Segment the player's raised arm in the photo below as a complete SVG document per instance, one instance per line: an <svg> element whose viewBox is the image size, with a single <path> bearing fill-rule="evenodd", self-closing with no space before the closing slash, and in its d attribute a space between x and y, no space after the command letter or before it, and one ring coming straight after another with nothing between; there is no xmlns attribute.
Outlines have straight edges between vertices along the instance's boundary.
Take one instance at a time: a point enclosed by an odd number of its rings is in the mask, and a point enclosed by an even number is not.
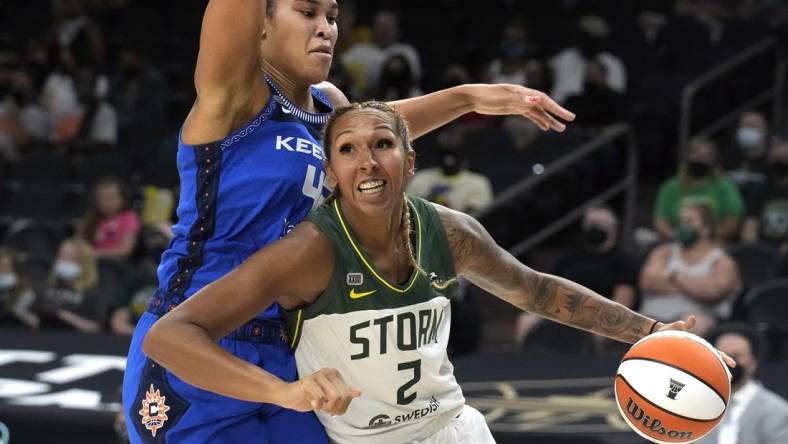
<svg viewBox="0 0 788 444"><path fill-rule="evenodd" d="M201 29L199 50L194 79L199 98L221 94L226 95L242 92L243 88L248 88L254 79L259 76L259 53L260 37L266 4L266 0L211 0L205 11Z"/></svg>
<svg viewBox="0 0 788 444"><path fill-rule="evenodd" d="M408 122L411 135L414 139L450 122L469 112L491 115L520 115L532 121L543 130L563 131L566 127L559 119L566 121L574 121L575 115L559 105L545 93L518 85L504 84L467 84L416 97L389 103L400 109Z"/></svg>
<svg viewBox="0 0 788 444"><path fill-rule="evenodd" d="M211 0L206 8L202 23L198 56L194 76L197 99L184 128L184 139L192 143L206 143L225 137L237 123L237 115L253 105L253 90L256 83L262 84L260 69L260 38L266 5L266 0Z"/></svg>
<svg viewBox="0 0 788 444"><path fill-rule="evenodd" d="M185 381L200 388L239 399L255 402L272 403L297 410L322 409L333 414L343 413L354 394L345 386L336 370L324 369L312 375L302 375L302 380L290 385L258 367L227 352L217 344L218 340L249 320L276 301L288 309L310 303L325 289L333 271L334 255L330 242L313 224L305 223L300 225L285 238L261 250L235 270L202 289L159 320L146 335L143 348L147 355Z"/></svg>
<svg viewBox="0 0 788 444"><path fill-rule="evenodd" d="M457 272L488 292L524 310L555 321L628 343L633 343L655 330L660 329L662 325L567 279L535 271L524 265L505 250L498 246L481 224L470 216L436 205L446 232ZM685 329L681 322L670 324L671 329Z"/></svg>

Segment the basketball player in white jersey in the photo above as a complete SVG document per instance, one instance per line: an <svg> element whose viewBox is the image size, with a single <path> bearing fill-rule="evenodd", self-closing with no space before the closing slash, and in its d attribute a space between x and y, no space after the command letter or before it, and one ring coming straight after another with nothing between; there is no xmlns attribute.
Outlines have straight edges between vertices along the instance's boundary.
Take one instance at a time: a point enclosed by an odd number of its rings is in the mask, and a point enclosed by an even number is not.
<svg viewBox="0 0 788 444"><path fill-rule="evenodd" d="M327 159L324 165L336 192L286 237L257 252L237 269L199 291L154 325L144 340L145 353L190 384L231 397L256 402L272 403L300 411L315 410L332 441L338 443L488 443L495 442L481 414L466 404L446 352L450 322L450 289L458 274L521 309L630 344L654 331L669 329L691 330L695 318L664 324L638 314L571 281L531 270L499 247L477 221L466 215L404 194L406 180L413 175L415 159L404 119L396 109L379 101L341 107L326 123L323 141ZM294 347L301 380L289 383L228 353L215 342L275 301L291 312L290 343Z"/></svg>

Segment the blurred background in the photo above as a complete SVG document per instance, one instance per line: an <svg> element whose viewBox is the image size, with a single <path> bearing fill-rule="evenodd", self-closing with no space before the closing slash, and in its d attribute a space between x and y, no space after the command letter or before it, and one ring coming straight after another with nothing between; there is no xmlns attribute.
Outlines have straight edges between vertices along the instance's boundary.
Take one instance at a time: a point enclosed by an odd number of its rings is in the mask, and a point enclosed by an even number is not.
<svg viewBox="0 0 788 444"><path fill-rule="evenodd" d="M781 0L612 0L362 1L340 0L339 36L330 79L353 100L406 98L465 83L515 83L546 92L578 116L563 134L541 132L524 118L469 115L416 141L419 170L408 191L478 217L498 242L530 267L570 278L647 315L674 319L688 312L700 313L699 334L710 335L733 321L750 327L764 341L750 347L760 362L755 376L774 392L788 397L788 267L788 120L785 113L788 3ZM124 425L118 420L120 383L130 334L156 289L156 266L170 239L179 190L175 161L178 131L195 97L192 79L205 1L103 0L3 0L0 4L0 443L124 442ZM465 282L454 297L451 352L469 403L482 410L499 442L641 443L619 418L612 397L612 377L626 347L525 315ZM681 273L691 276L681 287L672 283Z"/></svg>

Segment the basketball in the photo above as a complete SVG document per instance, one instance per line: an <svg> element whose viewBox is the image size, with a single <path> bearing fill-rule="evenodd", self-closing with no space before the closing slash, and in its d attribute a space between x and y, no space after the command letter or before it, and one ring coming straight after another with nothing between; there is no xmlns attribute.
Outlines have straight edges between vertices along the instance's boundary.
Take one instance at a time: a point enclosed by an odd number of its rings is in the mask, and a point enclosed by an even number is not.
<svg viewBox="0 0 788 444"><path fill-rule="evenodd" d="M665 331L650 335L635 343L625 355L617 371L614 388L617 406L624 419L633 430L647 440L658 443L688 443L698 440L712 430L722 419L729 401L731 391L729 371L718 353L708 342L693 334L681 331Z"/></svg>

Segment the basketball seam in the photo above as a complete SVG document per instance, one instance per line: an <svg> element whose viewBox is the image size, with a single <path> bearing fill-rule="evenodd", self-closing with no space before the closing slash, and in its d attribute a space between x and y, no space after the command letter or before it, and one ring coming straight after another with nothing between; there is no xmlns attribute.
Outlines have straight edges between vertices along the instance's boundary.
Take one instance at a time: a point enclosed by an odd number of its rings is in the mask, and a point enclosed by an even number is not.
<svg viewBox="0 0 788 444"><path fill-rule="evenodd" d="M656 408L668 414L690 421L704 422L704 423L717 421L724 415L725 411L723 409L723 413L719 415L715 418L707 420L688 417L679 414L668 410L652 402L639 392L628 382L624 376L617 374L615 378L621 378L624 383L636 394L646 402Z"/></svg>
<svg viewBox="0 0 788 444"><path fill-rule="evenodd" d="M641 360L654 362L676 369L686 373L705 385L717 395L723 403L723 404L727 406L725 399L714 387L709 384L703 379L697 375L683 368L651 358L639 357L630 357L622 360L622 363L631 360Z"/></svg>

